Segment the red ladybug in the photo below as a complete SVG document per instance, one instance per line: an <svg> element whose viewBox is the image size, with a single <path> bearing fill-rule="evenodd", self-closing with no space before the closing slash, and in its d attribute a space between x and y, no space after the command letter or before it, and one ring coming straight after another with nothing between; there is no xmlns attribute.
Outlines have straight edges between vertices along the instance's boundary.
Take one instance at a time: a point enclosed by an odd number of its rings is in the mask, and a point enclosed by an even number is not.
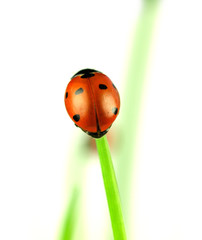
<svg viewBox="0 0 202 240"><path fill-rule="evenodd" d="M68 113L70 117L75 123L79 127L85 132L91 136L95 138L99 138L106 134L119 113L120 105L120 99L119 94L116 88L112 82L107 76L100 72L92 69L85 69L76 73L71 79L71 80L67 86L65 94L65 105Z"/></svg>

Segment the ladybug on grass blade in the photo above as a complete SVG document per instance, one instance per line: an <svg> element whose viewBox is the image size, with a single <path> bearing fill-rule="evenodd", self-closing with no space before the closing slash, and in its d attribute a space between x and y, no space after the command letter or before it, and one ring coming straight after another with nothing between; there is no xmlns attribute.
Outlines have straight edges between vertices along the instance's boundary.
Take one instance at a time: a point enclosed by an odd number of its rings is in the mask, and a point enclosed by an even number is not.
<svg viewBox="0 0 202 240"><path fill-rule="evenodd" d="M107 76L100 72L96 70L90 69L85 69L76 73L71 79L71 80L67 86L65 94L65 103L66 109L70 117L78 127L79 127L85 132L92 137L96 138L100 138L106 134L119 113L120 105L120 99L119 94L116 88L112 82Z"/></svg>

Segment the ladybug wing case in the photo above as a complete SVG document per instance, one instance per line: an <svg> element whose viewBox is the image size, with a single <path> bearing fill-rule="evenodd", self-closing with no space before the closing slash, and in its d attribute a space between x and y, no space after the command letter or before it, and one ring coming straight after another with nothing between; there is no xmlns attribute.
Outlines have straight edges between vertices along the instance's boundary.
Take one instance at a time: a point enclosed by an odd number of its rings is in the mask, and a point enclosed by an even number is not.
<svg viewBox="0 0 202 240"><path fill-rule="evenodd" d="M85 131L93 132L97 132L96 123L96 118L95 109L91 96L91 92L87 79L83 79L78 76L77 76L70 81L66 89L66 95L68 95L65 99L65 103L68 114L78 127Z"/></svg>
<svg viewBox="0 0 202 240"><path fill-rule="evenodd" d="M96 111L100 130L103 131L107 130L111 126L113 122L116 118L120 107L120 100L119 95L117 90L110 79L105 75L101 73L97 73L96 72L95 77L90 78L91 84L93 91L93 93L95 100Z"/></svg>

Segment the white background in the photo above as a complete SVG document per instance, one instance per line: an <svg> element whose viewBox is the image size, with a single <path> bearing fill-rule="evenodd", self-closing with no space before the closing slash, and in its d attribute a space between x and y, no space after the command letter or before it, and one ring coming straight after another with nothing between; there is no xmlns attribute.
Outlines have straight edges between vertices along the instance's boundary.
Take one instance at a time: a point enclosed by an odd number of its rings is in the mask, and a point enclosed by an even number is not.
<svg viewBox="0 0 202 240"><path fill-rule="evenodd" d="M131 40L141 8L141 1L44 1L1 1L0 6L0 230L0 239L5 240L15 239L26 240L51 240L56 238L65 204L66 170L70 150L82 132L74 127L67 115L63 101L65 89L70 77L78 70L88 67L97 69L108 75L120 90L124 87L123 77L127 70L127 63L131 45ZM200 1L175 1L163 0L159 11L150 59L150 66L144 96L138 155L138 173L135 179L136 195L134 211L133 230L130 238L139 240L202 239L202 193L201 189L202 179L202 129L201 125L202 81L201 63L202 59L202 44L201 28L202 18ZM100 239L94 235L91 239ZM98 232L93 234L102 235Z"/></svg>

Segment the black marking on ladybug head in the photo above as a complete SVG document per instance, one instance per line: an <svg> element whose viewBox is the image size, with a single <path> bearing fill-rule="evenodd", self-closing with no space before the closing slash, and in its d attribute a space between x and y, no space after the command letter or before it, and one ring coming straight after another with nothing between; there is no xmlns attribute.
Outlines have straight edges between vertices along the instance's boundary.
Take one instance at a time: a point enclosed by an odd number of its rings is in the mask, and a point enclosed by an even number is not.
<svg viewBox="0 0 202 240"><path fill-rule="evenodd" d="M80 119L80 116L81 115L77 114L73 116L73 118L77 123Z"/></svg>
<svg viewBox="0 0 202 240"><path fill-rule="evenodd" d="M99 84L99 88L102 90L108 89L106 88L108 87L104 84Z"/></svg>
<svg viewBox="0 0 202 240"><path fill-rule="evenodd" d="M85 73L87 74L84 74L80 77L83 78L89 78L94 76L96 74L90 73Z"/></svg>
<svg viewBox="0 0 202 240"><path fill-rule="evenodd" d="M83 88L80 88L75 91L75 95L79 95L79 94L83 93L84 89L83 91Z"/></svg>
<svg viewBox="0 0 202 240"><path fill-rule="evenodd" d="M68 92L66 92L66 99L68 96Z"/></svg>
<svg viewBox="0 0 202 240"><path fill-rule="evenodd" d="M81 70L75 74L72 78L76 77L77 76L81 75L81 78L88 78L93 77L95 72L99 72L99 71L92 69L85 69Z"/></svg>
<svg viewBox="0 0 202 240"><path fill-rule="evenodd" d="M118 108L114 107L113 109L112 107L112 113L113 111L114 115L116 115L118 111Z"/></svg>

